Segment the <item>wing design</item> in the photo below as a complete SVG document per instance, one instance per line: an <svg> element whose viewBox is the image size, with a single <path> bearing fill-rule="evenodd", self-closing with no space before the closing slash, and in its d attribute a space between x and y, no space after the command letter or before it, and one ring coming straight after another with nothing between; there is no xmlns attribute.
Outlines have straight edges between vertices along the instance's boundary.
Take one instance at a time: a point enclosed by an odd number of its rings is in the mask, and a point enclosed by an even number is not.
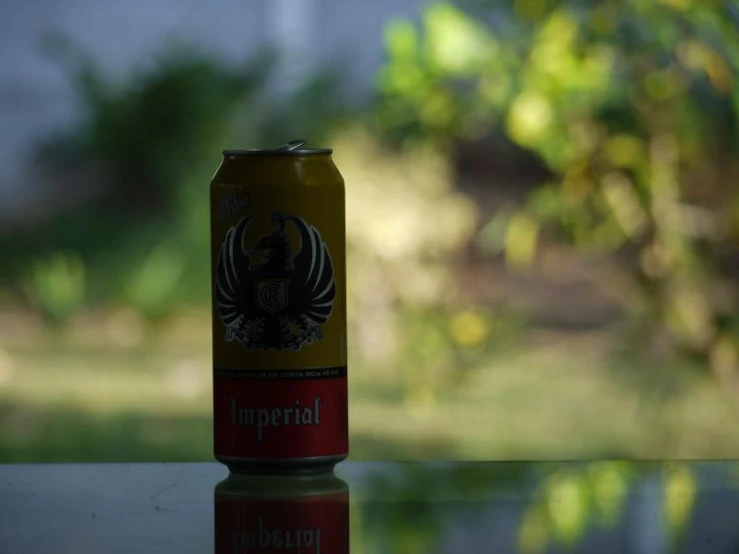
<svg viewBox="0 0 739 554"><path fill-rule="evenodd" d="M336 295L336 286L332 261L326 245L323 241L319 232L316 228L308 224L301 218L294 216L285 216L285 220L293 221L300 233L300 249L293 259L295 269L293 278L290 285L290 307L294 314L298 316L303 315L319 325L326 323L332 312Z"/></svg>
<svg viewBox="0 0 739 554"><path fill-rule="evenodd" d="M224 326L229 327L237 323L240 316L246 317L250 311L249 306L249 298L246 292L249 288L247 282L249 278L247 269L250 262L249 257L245 254L243 244L244 233L252 220L253 216L246 216L228 230L220 251L217 267L216 290L217 311Z"/></svg>

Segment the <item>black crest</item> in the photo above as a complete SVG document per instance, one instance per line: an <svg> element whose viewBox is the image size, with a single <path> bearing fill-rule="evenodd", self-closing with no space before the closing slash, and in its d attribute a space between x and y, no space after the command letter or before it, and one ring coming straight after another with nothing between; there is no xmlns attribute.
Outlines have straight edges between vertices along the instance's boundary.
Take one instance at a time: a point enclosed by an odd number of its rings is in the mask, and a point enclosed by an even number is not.
<svg viewBox="0 0 739 554"><path fill-rule="evenodd" d="M247 350L300 350L304 344L310 344L323 337L322 326L328 321L333 309L336 293L333 265L328 250L318 230L297 216L276 213L271 215L275 226L274 232L258 238L250 249L245 246L245 233L254 218L246 215L228 230L219 254L216 281L216 299L218 315L226 328L226 341L239 341ZM295 226L299 237L298 244L293 244L285 227L289 224Z"/></svg>

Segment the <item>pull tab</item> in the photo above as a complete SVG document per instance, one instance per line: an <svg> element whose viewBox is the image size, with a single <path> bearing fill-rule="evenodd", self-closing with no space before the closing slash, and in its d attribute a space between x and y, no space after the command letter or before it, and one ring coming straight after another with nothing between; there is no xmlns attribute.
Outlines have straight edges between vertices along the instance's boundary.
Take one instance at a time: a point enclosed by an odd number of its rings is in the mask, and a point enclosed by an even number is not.
<svg viewBox="0 0 739 554"><path fill-rule="evenodd" d="M291 141L278 148L280 150L295 150L295 149L299 148L307 143L307 141L302 139L297 140Z"/></svg>

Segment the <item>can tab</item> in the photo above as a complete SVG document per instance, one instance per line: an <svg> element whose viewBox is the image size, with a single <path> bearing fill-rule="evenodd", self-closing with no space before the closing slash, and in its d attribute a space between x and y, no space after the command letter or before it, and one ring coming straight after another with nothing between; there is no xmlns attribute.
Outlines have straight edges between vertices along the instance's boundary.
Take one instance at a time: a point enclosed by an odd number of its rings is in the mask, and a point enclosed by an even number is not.
<svg viewBox="0 0 739 554"><path fill-rule="evenodd" d="M280 150L294 150L301 147L307 143L307 141L302 139L291 141L278 148Z"/></svg>
<svg viewBox="0 0 739 554"><path fill-rule="evenodd" d="M288 156L295 155L300 156L323 155L330 155L333 149L327 148L304 148L308 141L303 139L299 139L288 142L276 148L262 149L232 150L224 150L223 155L228 157L245 156L268 156L273 155Z"/></svg>

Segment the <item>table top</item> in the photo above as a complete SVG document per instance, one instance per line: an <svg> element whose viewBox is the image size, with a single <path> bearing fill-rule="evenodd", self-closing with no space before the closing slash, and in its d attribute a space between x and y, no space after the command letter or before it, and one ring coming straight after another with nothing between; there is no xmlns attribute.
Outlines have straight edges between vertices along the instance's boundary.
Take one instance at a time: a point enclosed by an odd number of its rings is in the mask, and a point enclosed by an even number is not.
<svg viewBox="0 0 739 554"><path fill-rule="evenodd" d="M597 462L567 463L400 463L344 462L337 467L335 475L309 478L253 477L227 478L227 469L217 464L112 464L0 465L0 552L27 553L163 553L250 552L339 553L351 550L352 554L399 552L411 554L478 552L519 553L587 552L648 554L686 552L739 554L739 462Z"/></svg>

